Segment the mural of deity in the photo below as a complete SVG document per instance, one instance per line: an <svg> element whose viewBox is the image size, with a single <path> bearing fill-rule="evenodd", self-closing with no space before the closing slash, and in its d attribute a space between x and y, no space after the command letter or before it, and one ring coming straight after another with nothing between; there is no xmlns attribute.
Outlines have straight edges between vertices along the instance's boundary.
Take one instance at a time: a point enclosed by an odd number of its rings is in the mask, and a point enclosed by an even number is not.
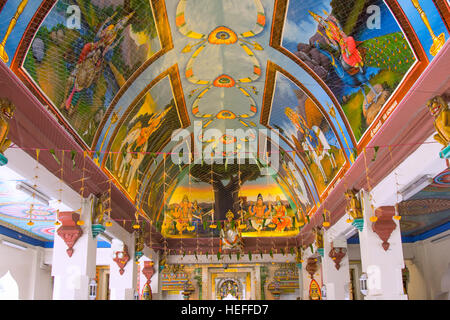
<svg viewBox="0 0 450 320"><path fill-rule="evenodd" d="M118 36L127 25L134 12L131 13L121 19L115 24L111 22L118 12L115 12L112 16L108 17L101 26L96 34L93 42L86 43L80 53L76 64L68 79L62 109L68 112L69 115L76 111L79 98L79 94L82 90L89 89L93 84L97 82L99 74L103 71L105 63L110 62L112 57L109 52L117 46L122 38Z"/></svg>
<svg viewBox="0 0 450 320"><path fill-rule="evenodd" d="M300 115L288 107L285 110L286 115L292 122L303 137L302 145L304 149L317 165L322 175L326 184L328 182L328 178L323 168L322 160L327 159L329 160L332 168L336 168L336 162L333 154L330 152L331 148L324 134L318 126L309 127L305 119Z"/></svg>
<svg viewBox="0 0 450 320"><path fill-rule="evenodd" d="M261 194L258 194L257 200L255 205L254 205L249 208L250 218L250 222L253 228L257 230L258 231L260 231L269 224L271 223L270 219L269 219L272 209L272 207L270 203L268 207L266 204L265 206L263 198Z"/></svg>
<svg viewBox="0 0 450 320"><path fill-rule="evenodd" d="M149 139L154 132L159 129L165 117L172 107L171 105L170 107L159 113L150 115L146 114L138 119L133 127L121 144L119 152L123 157L117 157L115 167L116 172L118 172L118 177L127 189L135 177L139 167L144 159L149 141Z"/></svg>
<svg viewBox="0 0 450 320"><path fill-rule="evenodd" d="M188 228L188 227L192 221L193 217L192 212L192 204L189 200L187 195L186 194L183 198L182 202L176 207L173 213L173 217L174 217L176 224L176 229L180 235L181 234Z"/></svg>
<svg viewBox="0 0 450 320"><path fill-rule="evenodd" d="M324 11L324 14L329 18L324 18L319 15L309 11L315 21L319 23L319 28L325 29L325 36L323 38L329 48L323 49L317 40L314 44L319 51L329 59L333 66L337 75L348 86L360 89L364 97L364 108L367 109L372 103L376 103L382 92L377 92L375 88L371 85L367 76L365 64L361 52L358 48L355 39L345 33L336 18ZM369 102L365 92L364 85L367 85L374 94L373 100Z"/></svg>
<svg viewBox="0 0 450 320"><path fill-rule="evenodd" d="M272 219L272 224L273 222L276 226L275 232L276 231L283 231L286 229L290 228L292 225L292 218L287 215L286 207L282 204L281 199L278 195L276 201L276 203L274 207L275 214Z"/></svg>

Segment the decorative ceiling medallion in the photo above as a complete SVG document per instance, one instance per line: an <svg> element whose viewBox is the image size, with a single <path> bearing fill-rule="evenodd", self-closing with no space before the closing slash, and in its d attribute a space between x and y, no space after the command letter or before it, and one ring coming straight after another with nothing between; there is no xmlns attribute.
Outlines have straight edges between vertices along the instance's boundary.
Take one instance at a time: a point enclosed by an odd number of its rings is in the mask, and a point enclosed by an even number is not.
<svg viewBox="0 0 450 320"><path fill-rule="evenodd" d="M218 27L209 34L208 38L208 42L212 44L220 45L224 44L226 45L236 43L238 39L237 34L232 30L226 27L222 26L221 26L219 27Z"/></svg>
<svg viewBox="0 0 450 320"><path fill-rule="evenodd" d="M236 115L232 112L228 110L224 110L220 112L219 112L216 117L219 119L235 119L236 117Z"/></svg>
<svg viewBox="0 0 450 320"><path fill-rule="evenodd" d="M236 83L234 79L229 76L224 74L225 75L221 75L218 77L213 81L213 85L216 87L224 87L229 88L235 86Z"/></svg>

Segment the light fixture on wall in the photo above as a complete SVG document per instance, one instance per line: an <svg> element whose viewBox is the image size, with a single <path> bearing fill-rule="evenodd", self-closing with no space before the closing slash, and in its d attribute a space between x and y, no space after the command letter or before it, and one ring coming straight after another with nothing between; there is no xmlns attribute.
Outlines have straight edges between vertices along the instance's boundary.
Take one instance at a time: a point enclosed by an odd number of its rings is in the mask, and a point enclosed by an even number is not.
<svg viewBox="0 0 450 320"><path fill-rule="evenodd" d="M431 175L427 174L418 177L405 187L398 192L401 196L403 201L407 200L419 192L433 182L433 178Z"/></svg>
<svg viewBox="0 0 450 320"><path fill-rule="evenodd" d="M6 240L2 240L1 242L2 244L16 249L23 250L27 250L27 247L25 246L20 245Z"/></svg>
<svg viewBox="0 0 450 320"><path fill-rule="evenodd" d="M22 191L27 194L33 197L44 205L49 206L49 201L50 203L51 198L46 195L28 184L22 181L18 181L16 185L16 189Z"/></svg>

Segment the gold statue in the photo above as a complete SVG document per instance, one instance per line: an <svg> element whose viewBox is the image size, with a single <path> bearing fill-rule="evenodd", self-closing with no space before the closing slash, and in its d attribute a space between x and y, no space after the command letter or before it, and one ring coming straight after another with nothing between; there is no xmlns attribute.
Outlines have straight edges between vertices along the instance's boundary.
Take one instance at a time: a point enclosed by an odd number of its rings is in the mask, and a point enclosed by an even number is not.
<svg viewBox="0 0 450 320"><path fill-rule="evenodd" d="M434 139L443 145L444 145L444 148L448 147L450 143L450 111L449 107L447 103L442 96L437 96L426 102L431 114L435 117L434 125L437 132L434 136Z"/></svg>
<svg viewBox="0 0 450 320"><path fill-rule="evenodd" d="M315 236L315 241L317 249L324 248L323 235L323 230L320 228L315 228L315 232L314 230Z"/></svg>
<svg viewBox="0 0 450 320"><path fill-rule="evenodd" d="M19 5L16 11L16 12L11 20L5 35L1 43L0 44L0 60L1 60L5 63L9 62L9 58L6 52L5 48L6 42L15 26L17 22L17 21L24 10L28 2L28 0L23 0Z"/></svg>
<svg viewBox="0 0 450 320"><path fill-rule="evenodd" d="M95 224L99 224L103 225L104 221L104 215L107 209L109 200L109 196L108 193L104 193L98 198L96 200L94 207L94 213L92 217L92 223Z"/></svg>
<svg viewBox="0 0 450 320"><path fill-rule="evenodd" d="M9 128L10 126L9 122L13 116L15 110L15 106L6 98L0 98L0 165L3 165L7 163L6 157L2 154L8 149L11 144L11 140L8 139Z"/></svg>
<svg viewBox="0 0 450 320"><path fill-rule="evenodd" d="M425 13L421 7L419 3L419 0L411 0L412 3L418 12L421 18L428 30L433 40L433 43L430 49L430 53L432 56L436 56L437 54L442 48L445 43L445 35L446 34L442 33L438 36L435 35L432 29L428 19Z"/></svg>
<svg viewBox="0 0 450 320"><path fill-rule="evenodd" d="M224 225L220 232L221 248L222 250L226 250L241 249L243 244L240 233L237 227L237 223L234 219L234 214L230 209L226 215L227 220L224 223Z"/></svg>
<svg viewBox="0 0 450 320"><path fill-rule="evenodd" d="M355 189L350 189L345 192L345 196L348 201L346 208L346 212L351 215L352 218L355 219L363 218L363 214L362 209L361 202L358 195L358 191Z"/></svg>

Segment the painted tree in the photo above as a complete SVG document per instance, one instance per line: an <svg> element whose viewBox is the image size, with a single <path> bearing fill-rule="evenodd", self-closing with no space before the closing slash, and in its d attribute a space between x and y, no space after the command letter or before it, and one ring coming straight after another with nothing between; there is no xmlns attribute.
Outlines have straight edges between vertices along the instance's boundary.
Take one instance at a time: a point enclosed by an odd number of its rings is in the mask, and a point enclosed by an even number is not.
<svg viewBox="0 0 450 320"><path fill-rule="evenodd" d="M218 220L225 220L225 216L229 209L236 213L239 209L239 195L240 187L245 183L249 181L253 181L260 177L261 173L259 167L255 164L229 164L226 166L223 164L213 164L212 166L207 164L196 164L191 167L190 172L192 177L199 182L203 182L209 184L213 187L215 203L214 205L215 217Z"/></svg>

